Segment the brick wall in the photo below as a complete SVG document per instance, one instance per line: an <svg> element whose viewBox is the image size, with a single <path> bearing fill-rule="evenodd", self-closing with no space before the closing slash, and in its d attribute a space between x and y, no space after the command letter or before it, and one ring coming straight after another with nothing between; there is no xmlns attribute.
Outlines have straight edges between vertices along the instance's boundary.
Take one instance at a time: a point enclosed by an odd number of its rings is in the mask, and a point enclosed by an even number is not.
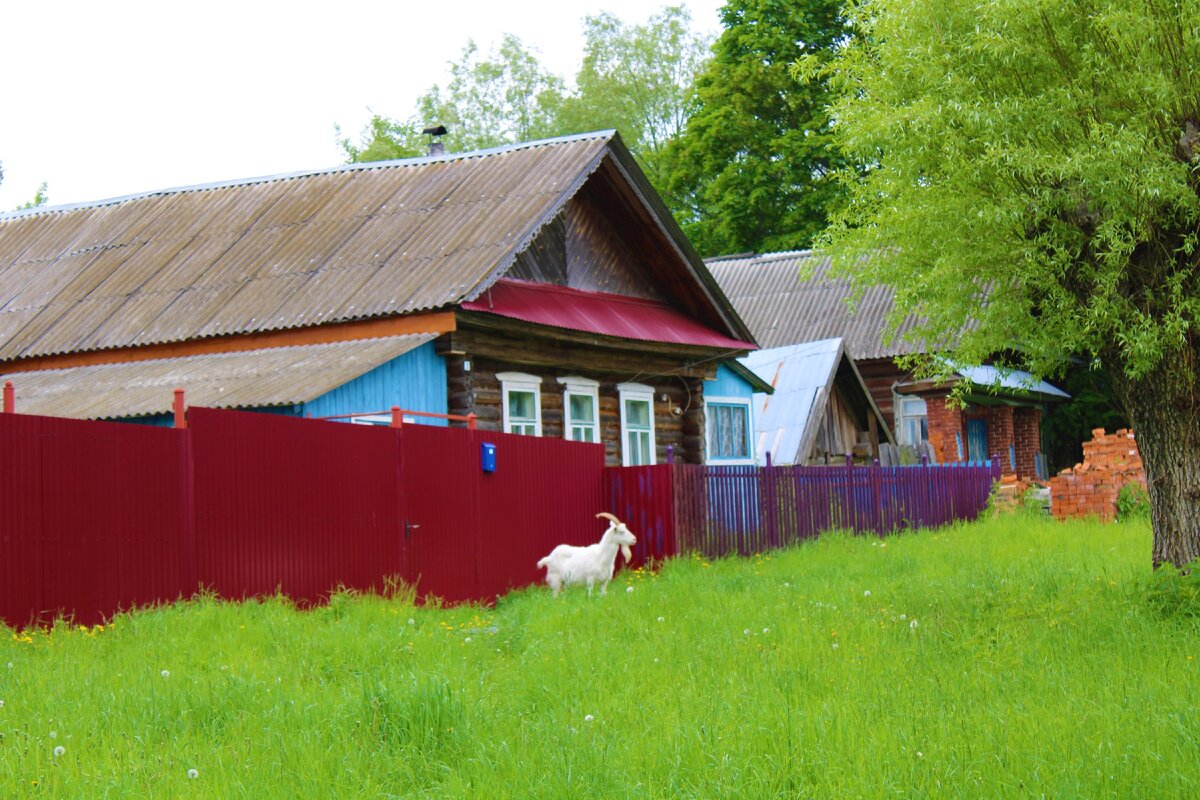
<svg viewBox="0 0 1200 800"><path fill-rule="evenodd" d="M963 446L965 450L965 427L963 411L956 406L947 404L945 395L925 395L929 442L935 454L938 463L950 463L960 461L956 433L964 437Z"/></svg>
<svg viewBox="0 0 1200 800"><path fill-rule="evenodd" d="M1115 520L1117 496L1121 487L1131 482L1138 482L1144 490L1147 486L1145 474L1133 431L1122 429L1112 434L1105 434L1103 427L1092 430L1093 440L1083 444L1083 461L1072 468L1063 470L1050 481L1052 516L1062 519L1094 515L1104 520Z"/></svg>
<svg viewBox="0 0 1200 800"><path fill-rule="evenodd" d="M1041 410L1037 408L1019 408L1014 410L1014 433L1017 467L1017 473L1021 478L1036 479L1036 457L1040 450L1040 436Z"/></svg>

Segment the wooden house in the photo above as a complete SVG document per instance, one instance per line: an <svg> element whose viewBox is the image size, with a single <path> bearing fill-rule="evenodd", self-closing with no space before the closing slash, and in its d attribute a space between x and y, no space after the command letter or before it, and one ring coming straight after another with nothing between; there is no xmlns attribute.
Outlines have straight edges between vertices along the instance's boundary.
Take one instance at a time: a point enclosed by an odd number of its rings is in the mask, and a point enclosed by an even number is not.
<svg viewBox="0 0 1200 800"><path fill-rule="evenodd" d="M879 410L895 432L897 443L926 451L938 462L980 461L999 454L1003 469L1024 478L1046 477L1041 441L1041 419L1047 404L1064 401L1069 396L1052 385L1020 371L1003 375L989 367L961 367L949 384L918 382L896 362L900 357L918 352L920 346L902 336L913 324L907 321L892 341L884 341L885 320L894 306L893 292L887 287L871 287L851 307L847 302L852 293L848 279L829 277L830 258L808 251L711 258L705 262L764 350L841 337ZM967 406L963 410L945 401L960 382L967 382Z"/></svg>
<svg viewBox="0 0 1200 800"><path fill-rule="evenodd" d="M320 417L405 411L476 418L479 428L604 443L609 464L664 461L669 447L681 462L700 463L707 457L706 385L746 399L762 383L733 360L755 348L754 339L613 131L492 149L197 186L0 216L0 381L13 381L19 412L84 418L166 420L173 387L185 387L190 404Z"/></svg>

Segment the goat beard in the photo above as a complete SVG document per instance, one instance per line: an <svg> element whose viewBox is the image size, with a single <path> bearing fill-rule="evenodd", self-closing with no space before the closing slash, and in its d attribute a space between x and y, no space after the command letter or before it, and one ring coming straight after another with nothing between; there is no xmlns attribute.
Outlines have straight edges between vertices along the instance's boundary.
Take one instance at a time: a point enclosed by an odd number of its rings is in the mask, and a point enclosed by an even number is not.
<svg viewBox="0 0 1200 800"><path fill-rule="evenodd" d="M621 552L624 557L626 564L630 561L632 557L632 553L628 545L621 545L620 548Z"/></svg>

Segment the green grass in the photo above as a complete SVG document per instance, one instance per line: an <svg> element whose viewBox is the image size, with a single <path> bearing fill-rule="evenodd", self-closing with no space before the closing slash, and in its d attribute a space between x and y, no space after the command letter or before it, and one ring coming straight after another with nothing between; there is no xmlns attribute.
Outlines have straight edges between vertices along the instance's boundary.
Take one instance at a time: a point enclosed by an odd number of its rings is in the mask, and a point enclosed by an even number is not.
<svg viewBox="0 0 1200 800"><path fill-rule="evenodd" d="M575 590L553 601L545 588L515 593L494 608L415 608L403 599L337 595L328 607L300 613L281 600L237 605L205 600L120 617L101 632L68 627L3 638L0 653L0 797L108 798L491 797L572 798L1200 797L1200 624L1197 617L1150 601L1149 532L1145 525L1059 524L1020 514L970 525L879 540L836 535L768 557L707 563L693 557L670 562L659 574L623 573L602 599Z"/></svg>

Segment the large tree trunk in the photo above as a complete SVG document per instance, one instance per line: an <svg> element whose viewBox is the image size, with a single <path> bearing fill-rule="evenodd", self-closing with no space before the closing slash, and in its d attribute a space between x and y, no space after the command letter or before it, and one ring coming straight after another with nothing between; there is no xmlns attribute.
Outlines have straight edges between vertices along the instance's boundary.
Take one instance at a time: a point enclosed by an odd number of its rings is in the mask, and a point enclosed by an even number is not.
<svg viewBox="0 0 1200 800"><path fill-rule="evenodd" d="M1153 563L1156 568L1165 562L1181 568L1200 557L1200 400L1200 376L1196 351L1186 346L1149 374L1133 380L1113 369L1115 385L1133 425L1139 451L1145 468L1150 497L1153 532Z"/></svg>

